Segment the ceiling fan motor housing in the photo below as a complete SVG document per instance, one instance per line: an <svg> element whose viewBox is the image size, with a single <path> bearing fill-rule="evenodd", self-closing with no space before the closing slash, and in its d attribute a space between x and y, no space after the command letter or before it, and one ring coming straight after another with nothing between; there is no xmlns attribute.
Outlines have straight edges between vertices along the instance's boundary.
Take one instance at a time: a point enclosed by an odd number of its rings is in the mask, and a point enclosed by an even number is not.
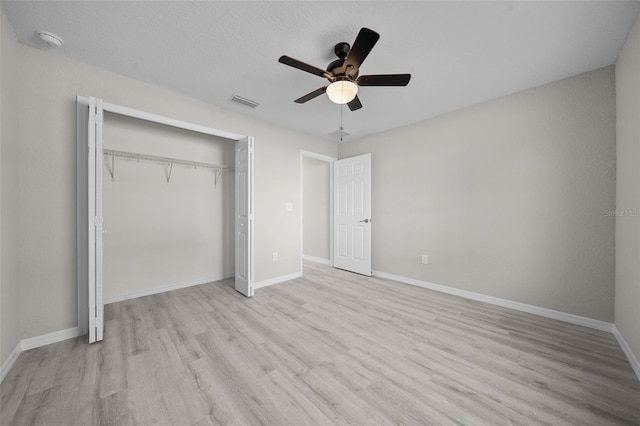
<svg viewBox="0 0 640 426"><path fill-rule="evenodd" d="M332 61L327 67L327 71L334 75L337 80L347 79L342 77L346 77L345 73L339 72L338 73L338 69L342 67L349 52L351 47L348 43L344 42L340 42L334 46L334 52L339 59ZM357 72L348 75L352 78L357 78Z"/></svg>

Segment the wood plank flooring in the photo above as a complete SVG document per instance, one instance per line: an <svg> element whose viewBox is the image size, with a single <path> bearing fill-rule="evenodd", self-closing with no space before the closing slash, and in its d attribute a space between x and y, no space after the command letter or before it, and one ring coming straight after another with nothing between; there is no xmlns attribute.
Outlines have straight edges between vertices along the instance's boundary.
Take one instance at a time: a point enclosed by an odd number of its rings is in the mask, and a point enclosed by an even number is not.
<svg viewBox="0 0 640 426"><path fill-rule="evenodd" d="M86 336L23 352L1 386L0 424L5 425L129 425L169 424L178 425L245 424L250 425L380 425L395 424L454 425L564 424L587 425L640 424L640 384L612 334L589 329L381 279L363 277L311 263L305 265L305 277L257 290L254 298L247 299L235 292L229 280L106 305L105 341L89 346Z"/></svg>

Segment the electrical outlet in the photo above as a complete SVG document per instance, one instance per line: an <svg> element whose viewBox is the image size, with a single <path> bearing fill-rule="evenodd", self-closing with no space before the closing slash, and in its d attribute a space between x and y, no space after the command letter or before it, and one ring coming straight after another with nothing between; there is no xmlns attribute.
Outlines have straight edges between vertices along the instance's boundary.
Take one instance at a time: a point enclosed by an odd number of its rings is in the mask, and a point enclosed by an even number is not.
<svg viewBox="0 0 640 426"><path fill-rule="evenodd" d="M277 261L278 261L278 252L273 252L272 258L274 262Z"/></svg>
<svg viewBox="0 0 640 426"><path fill-rule="evenodd" d="M422 264L428 264L428 256L423 254L422 257Z"/></svg>

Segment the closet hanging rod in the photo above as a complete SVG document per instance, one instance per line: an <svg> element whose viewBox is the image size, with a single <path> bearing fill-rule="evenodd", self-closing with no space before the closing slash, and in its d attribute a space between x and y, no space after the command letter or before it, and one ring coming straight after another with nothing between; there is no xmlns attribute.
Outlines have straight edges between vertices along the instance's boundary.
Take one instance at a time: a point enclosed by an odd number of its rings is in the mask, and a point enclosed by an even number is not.
<svg viewBox="0 0 640 426"><path fill-rule="evenodd" d="M103 151L104 155L115 157L129 158L139 160L155 161L163 163L184 165L186 166L207 168L233 171L234 169L224 165L187 160L158 156L116 150L104 149Z"/></svg>

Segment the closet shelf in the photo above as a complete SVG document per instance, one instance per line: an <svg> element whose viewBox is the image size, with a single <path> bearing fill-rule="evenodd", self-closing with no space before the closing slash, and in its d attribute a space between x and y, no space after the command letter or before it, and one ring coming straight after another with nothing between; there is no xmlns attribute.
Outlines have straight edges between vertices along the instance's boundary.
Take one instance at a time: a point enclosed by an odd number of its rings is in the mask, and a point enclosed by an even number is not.
<svg viewBox="0 0 640 426"><path fill-rule="evenodd" d="M154 161L164 163L169 163L194 167L200 167L233 171L234 169L224 165L186 160L167 157L158 156L122 151L107 149L103 149L104 155L141 160Z"/></svg>
<svg viewBox="0 0 640 426"><path fill-rule="evenodd" d="M138 153L123 151L108 149L104 149L103 152L105 156L110 156L112 160L111 169L109 170L112 180L114 180L115 165L113 159L117 157L158 162L169 165L169 169L167 177L167 182L170 182L171 172L174 164L187 166L196 168L200 167L203 168L216 169L216 174L215 183L217 184L219 178L222 171L232 171L236 170L225 165L187 160Z"/></svg>

